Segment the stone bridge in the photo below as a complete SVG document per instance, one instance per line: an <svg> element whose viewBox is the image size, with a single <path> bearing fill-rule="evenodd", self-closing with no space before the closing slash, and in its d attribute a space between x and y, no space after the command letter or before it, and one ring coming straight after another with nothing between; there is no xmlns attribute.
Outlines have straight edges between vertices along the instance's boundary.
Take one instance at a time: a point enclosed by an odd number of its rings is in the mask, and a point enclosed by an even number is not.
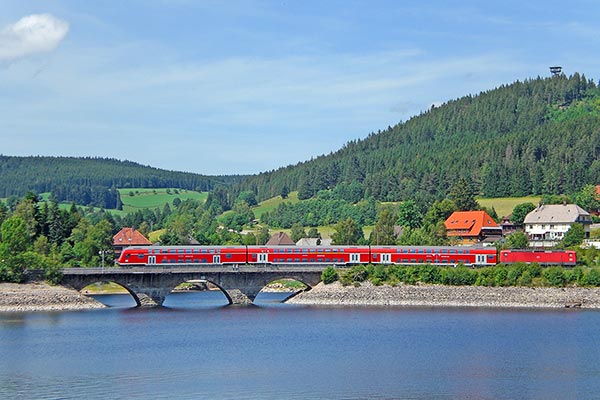
<svg viewBox="0 0 600 400"><path fill-rule="evenodd" d="M214 266L172 267L97 268L71 268L63 269L63 277L60 284L80 291L88 285L98 282L113 282L122 286L132 295L138 306L151 307L162 305L165 298L174 288L184 282L196 280L204 280L213 284L223 291L230 304L249 304L266 285L275 280L287 278L302 282L310 288L320 282L323 267L273 266L247 266L241 265L233 267Z"/></svg>

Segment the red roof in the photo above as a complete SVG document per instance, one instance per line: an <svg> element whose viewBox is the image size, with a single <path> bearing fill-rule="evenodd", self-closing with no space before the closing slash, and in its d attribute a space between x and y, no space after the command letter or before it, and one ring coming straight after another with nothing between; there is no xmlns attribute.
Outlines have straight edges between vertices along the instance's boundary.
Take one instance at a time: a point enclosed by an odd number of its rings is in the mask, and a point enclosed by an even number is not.
<svg viewBox="0 0 600 400"><path fill-rule="evenodd" d="M499 228L499 225L484 211L456 211L445 221L445 225L448 236L478 236L483 228Z"/></svg>
<svg viewBox="0 0 600 400"><path fill-rule="evenodd" d="M124 228L119 232L113 236L113 245L116 246L144 245L150 245L152 244L146 237L136 230L132 228Z"/></svg>

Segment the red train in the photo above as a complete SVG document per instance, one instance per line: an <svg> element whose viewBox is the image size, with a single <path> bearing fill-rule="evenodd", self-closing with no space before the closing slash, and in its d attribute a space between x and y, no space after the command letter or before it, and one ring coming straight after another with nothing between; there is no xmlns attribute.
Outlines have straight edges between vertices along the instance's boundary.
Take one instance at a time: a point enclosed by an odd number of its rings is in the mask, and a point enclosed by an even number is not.
<svg viewBox="0 0 600 400"><path fill-rule="evenodd" d="M530 264L533 263L537 263L541 265L554 265L575 266L576 262L576 252L572 250L536 250L521 249L517 250L501 250L500 253L499 262L507 264L519 262Z"/></svg>
<svg viewBox="0 0 600 400"><path fill-rule="evenodd" d="M413 265L417 264L454 265L461 263L467 266L489 266L498 263L496 248L437 246L324 246L310 247L288 246L153 246L147 247L133 246L124 249L116 263L122 266L159 265L195 265L199 264L214 265L252 264L293 265L334 265L375 264L392 264Z"/></svg>

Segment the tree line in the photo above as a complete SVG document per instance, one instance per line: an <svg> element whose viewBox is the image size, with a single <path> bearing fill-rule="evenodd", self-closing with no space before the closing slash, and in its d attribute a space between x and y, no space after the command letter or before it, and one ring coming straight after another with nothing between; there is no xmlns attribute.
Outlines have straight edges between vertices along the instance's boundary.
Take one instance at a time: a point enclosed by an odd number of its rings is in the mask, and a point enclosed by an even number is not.
<svg viewBox="0 0 600 400"><path fill-rule="evenodd" d="M477 193L489 197L573 193L584 184L595 184L600 171L600 91L594 82L577 73L569 77L537 78L502 86L475 96L468 95L431 109L407 121L370 134L367 138L348 142L342 149L311 160L249 177L229 189L229 198L235 198L240 191L252 190L260 200L298 190L300 200L315 197L321 190L338 190L347 194L354 202L371 197L379 201L401 201L411 199L423 208L447 196L451 187L462 177L472 182Z"/></svg>
<svg viewBox="0 0 600 400"><path fill-rule="evenodd" d="M0 155L0 198L13 196L22 198L27 192L42 193L50 192L53 199L59 202L72 202L86 206L90 205L107 209L120 209L121 203L117 188L157 188L174 187L198 191L210 191L217 187L229 185L242 179L242 176L207 176L185 172L167 171L131 162L105 158L83 157L17 157Z"/></svg>

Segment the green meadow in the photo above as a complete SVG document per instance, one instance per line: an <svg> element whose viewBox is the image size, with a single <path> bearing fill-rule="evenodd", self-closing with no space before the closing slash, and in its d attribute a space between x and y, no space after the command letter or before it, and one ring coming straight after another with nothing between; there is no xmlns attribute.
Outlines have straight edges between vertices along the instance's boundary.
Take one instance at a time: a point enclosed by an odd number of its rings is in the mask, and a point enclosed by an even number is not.
<svg viewBox="0 0 600 400"><path fill-rule="evenodd" d="M535 196L527 196L529 197L507 198L478 198L477 201L480 205L489 209L493 207L500 218L510 215L516 205L524 203L531 203L537 205L541 199L541 197Z"/></svg>
<svg viewBox="0 0 600 400"><path fill-rule="evenodd" d="M198 192L182 189L159 189L137 188L131 188L129 189L118 189L120 194L124 212L134 212L141 209L150 208L150 209L161 208L166 204L173 205L173 201L178 198L182 201L190 199L196 200L204 202L207 198L208 192Z"/></svg>

